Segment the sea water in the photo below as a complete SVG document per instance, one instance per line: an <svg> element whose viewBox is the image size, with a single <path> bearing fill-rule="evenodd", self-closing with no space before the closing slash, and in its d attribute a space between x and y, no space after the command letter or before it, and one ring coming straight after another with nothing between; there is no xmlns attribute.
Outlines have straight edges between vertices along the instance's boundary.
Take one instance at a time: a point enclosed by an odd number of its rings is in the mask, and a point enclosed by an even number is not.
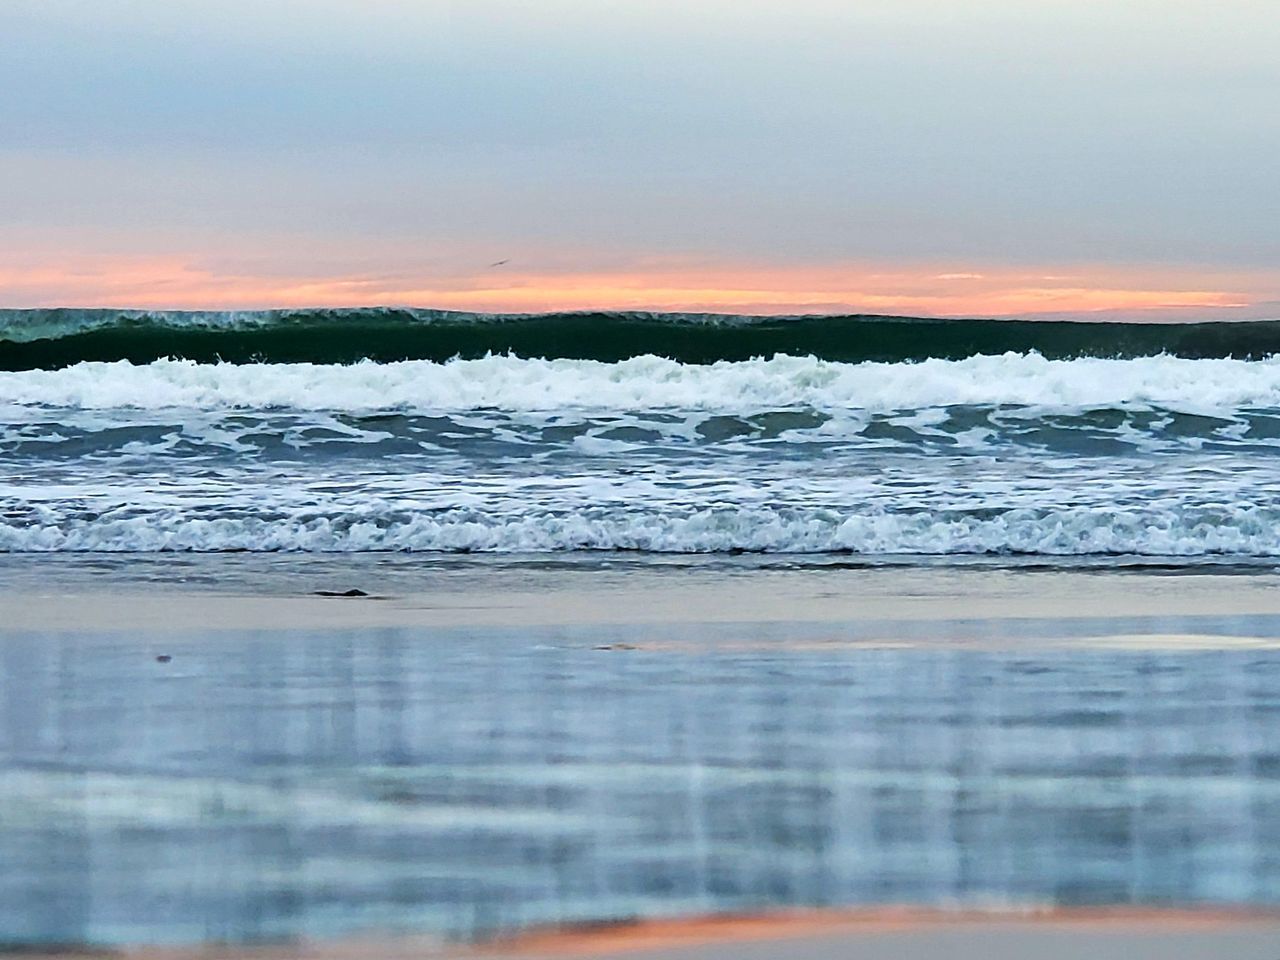
<svg viewBox="0 0 1280 960"><path fill-rule="evenodd" d="M464 939L530 924L807 905L1273 904L1280 900L1280 758L1274 745L1280 663L1271 649L1170 650L840 649L858 625L828 625L819 645L796 625L570 628L200 631L196 605L161 638L102 631L8 633L0 647L0 941L23 943L233 942L410 931ZM298 589L319 554L396 556L395 589L412 592L415 567L507 561L618 571L619 550L639 564L784 564L818 578L831 565L1164 566L1273 571L1280 545L1280 324L1121 325L843 318L740 318L632 314L501 317L376 310L201 314L77 311L0 312L0 547L22 603L43 603L33 585L71 562L106 571L106 584L200 577L274 594ZM1098 627L1102 632L1280 636L1280 624L1180 617ZM963 631L1009 639L1062 635L1063 625L1006 621ZM264 584L243 554L277 554L287 586ZM911 642L922 627L889 626L878 639Z"/></svg>
<svg viewBox="0 0 1280 960"><path fill-rule="evenodd" d="M1280 557L1280 360L1250 352L1280 340L1279 324L1163 325L1046 324L849 318L758 319L635 316L492 318L336 311L315 315L10 311L0 321L0 423L0 552L293 551L763 553L790 555L1218 558L1254 560ZM751 359L706 359L708 350L739 357L757 340L780 351ZM617 360L612 357L643 334L646 350ZM975 337L995 351L961 356ZM1049 351L1001 349L1000 338ZM459 344L477 355L436 356ZM359 361L361 351L404 358ZM524 343L526 355L489 350Z"/></svg>

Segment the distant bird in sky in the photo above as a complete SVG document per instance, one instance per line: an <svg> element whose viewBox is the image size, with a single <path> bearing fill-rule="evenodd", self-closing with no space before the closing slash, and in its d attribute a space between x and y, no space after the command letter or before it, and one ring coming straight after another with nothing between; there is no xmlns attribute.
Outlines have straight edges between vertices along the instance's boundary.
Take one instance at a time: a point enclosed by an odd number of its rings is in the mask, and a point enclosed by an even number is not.
<svg viewBox="0 0 1280 960"><path fill-rule="evenodd" d="M504 265L508 263L510 258L505 258L490 264L490 268L498 267Z"/></svg>

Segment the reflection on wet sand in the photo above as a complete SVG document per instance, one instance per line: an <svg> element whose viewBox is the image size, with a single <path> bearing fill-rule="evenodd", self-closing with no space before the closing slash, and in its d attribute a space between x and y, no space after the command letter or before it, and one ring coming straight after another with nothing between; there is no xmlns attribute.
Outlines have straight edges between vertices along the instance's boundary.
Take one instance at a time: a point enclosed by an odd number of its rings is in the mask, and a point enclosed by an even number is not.
<svg viewBox="0 0 1280 960"><path fill-rule="evenodd" d="M0 646L0 927L9 941L27 943L228 943L416 932L463 940L537 924L809 906L904 903L962 906L1149 904L1269 905L1280 902L1280 756L1272 734L1280 712L1280 652L1263 649L1007 649L886 648L738 643L730 631L671 653L610 629L227 631L164 646L172 661L157 663L158 640L86 634L15 634Z"/></svg>

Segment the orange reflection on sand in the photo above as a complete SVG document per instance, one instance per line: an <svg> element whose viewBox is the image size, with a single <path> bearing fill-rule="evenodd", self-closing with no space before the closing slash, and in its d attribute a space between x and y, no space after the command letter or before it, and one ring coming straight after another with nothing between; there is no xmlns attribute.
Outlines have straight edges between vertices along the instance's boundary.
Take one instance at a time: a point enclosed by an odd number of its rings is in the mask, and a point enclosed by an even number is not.
<svg viewBox="0 0 1280 960"><path fill-rule="evenodd" d="M969 926L979 933L994 927L1020 926L1029 929L1059 928L1126 933L1221 930L1253 925L1272 927L1278 919L1274 913L1233 909L1157 908L1035 908L1018 911L962 911L903 905L861 909L800 910L751 915L696 917L684 919L596 925L529 933L483 947L484 955L541 958L611 956L702 945L776 941L802 941L812 937L866 935Z"/></svg>

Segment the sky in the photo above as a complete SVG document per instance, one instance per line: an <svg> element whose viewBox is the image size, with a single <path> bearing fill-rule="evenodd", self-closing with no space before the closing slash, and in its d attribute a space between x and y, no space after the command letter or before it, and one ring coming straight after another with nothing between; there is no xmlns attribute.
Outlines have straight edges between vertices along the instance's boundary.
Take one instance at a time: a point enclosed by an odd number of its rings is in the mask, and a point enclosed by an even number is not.
<svg viewBox="0 0 1280 960"><path fill-rule="evenodd" d="M514 311L589 308L1184 318L1280 316L1280 19L1271 0L275 0L0 0L0 305L202 308L393 304Z"/></svg>

